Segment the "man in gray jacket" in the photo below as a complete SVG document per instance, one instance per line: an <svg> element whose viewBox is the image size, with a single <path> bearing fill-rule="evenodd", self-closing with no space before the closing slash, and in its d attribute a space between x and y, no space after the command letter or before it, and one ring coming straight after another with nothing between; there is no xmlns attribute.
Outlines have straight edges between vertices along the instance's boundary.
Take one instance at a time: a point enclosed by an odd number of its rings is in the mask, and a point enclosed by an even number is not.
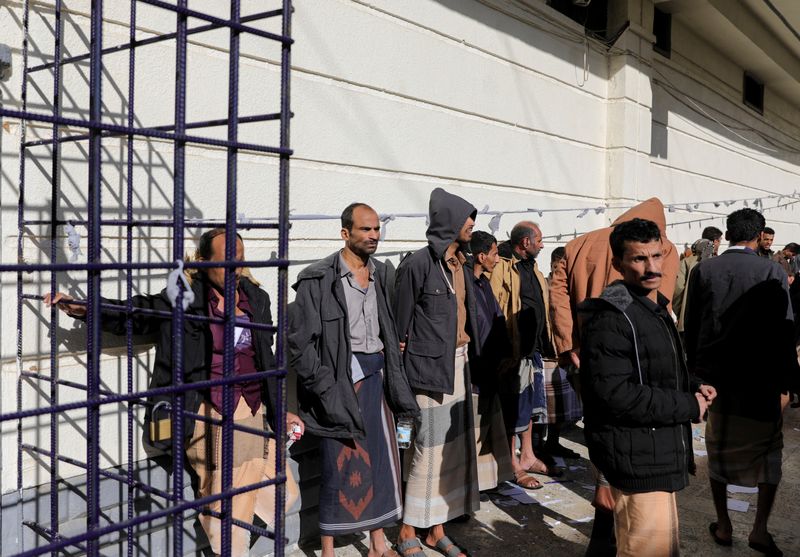
<svg viewBox="0 0 800 557"><path fill-rule="evenodd" d="M709 474L717 521L708 526L715 543L725 546L732 545L732 525L728 514L726 488L728 483L744 486L758 486L758 501L754 524L749 536L749 547L771 556L782 555L766 526L781 477L782 446L782 412L788 399L788 392L797 390L799 368L795 351L793 317L786 274L776 262L758 256L756 250L765 227L764 215L746 207L727 216L726 238L731 247L719 256L700 263L695 267L689 280L685 330L689 370L718 388L718 399L710 409L706 431ZM760 331L770 331L773 348L764 351L758 343Z"/></svg>
<svg viewBox="0 0 800 557"><path fill-rule="evenodd" d="M294 286L297 292L296 301L290 306L289 363L297 373L300 414L305 417L308 431L320 437L322 478L319 499L319 515L323 557L334 557L334 536L370 530L370 557L397 555L386 546L383 528L399 521L402 511L399 457L392 411L398 416L413 418L419 414L418 407L402 369L398 338L386 291L386 266L373 258L380 238L380 222L376 211L362 203L353 203L344 210L341 220L344 248L303 270Z"/></svg>
<svg viewBox="0 0 800 557"><path fill-rule="evenodd" d="M398 550L405 556L423 554L414 528L430 528L424 542L451 557L465 554L445 535L443 524L452 519L472 513L479 508L479 492L467 350L470 339L477 339L475 301L471 275L461 248L470 241L477 210L466 201L437 187L431 194L429 208L428 246L415 252L402 261L397 271L394 304L406 373L421 410L421 416L416 422L413 449L407 452L407 481L403 523L399 536Z"/></svg>

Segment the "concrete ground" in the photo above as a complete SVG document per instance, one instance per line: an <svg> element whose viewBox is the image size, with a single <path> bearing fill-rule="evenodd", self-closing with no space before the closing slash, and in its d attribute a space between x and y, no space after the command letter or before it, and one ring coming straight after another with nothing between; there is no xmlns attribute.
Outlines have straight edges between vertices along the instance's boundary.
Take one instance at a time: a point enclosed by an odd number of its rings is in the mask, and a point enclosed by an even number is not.
<svg viewBox="0 0 800 557"><path fill-rule="evenodd" d="M547 483L541 490L527 492L534 500L527 505L497 491L482 494L481 508L470 521L447 525L447 532L474 557L500 555L504 557L531 556L566 557L583 555L591 530L594 511L590 504L593 491L592 480L581 428L577 427L565 432L562 443L583 455L580 460L567 460L567 472L560 482ZM681 554L701 557L763 555L748 548L747 539L755 514L757 494L729 493L730 498L749 503L745 512L729 511L735 528L733 547L726 548L713 544L707 527L715 518L707 475L703 425L694 425L694 446L698 467L697 476L691 478L690 486L678 494ZM800 500L800 409L787 409L784 426L783 477L770 521L770 529L777 544L787 556L800 556L800 533L797 528L798 511L796 506ZM344 557L367 556L369 538L364 535L338 539L336 555ZM288 553L289 557L320 556L319 540ZM387 529L388 540L395 541L398 528ZM436 556L438 552L426 548L425 555ZM548 481L546 477L538 476L541 481Z"/></svg>

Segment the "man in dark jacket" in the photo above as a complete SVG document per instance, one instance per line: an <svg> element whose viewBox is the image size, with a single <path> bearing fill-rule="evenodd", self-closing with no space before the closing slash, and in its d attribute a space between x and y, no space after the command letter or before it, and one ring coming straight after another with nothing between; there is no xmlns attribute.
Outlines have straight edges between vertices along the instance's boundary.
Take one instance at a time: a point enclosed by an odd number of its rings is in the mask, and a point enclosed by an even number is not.
<svg viewBox="0 0 800 557"><path fill-rule="evenodd" d="M617 556L673 557L678 555L678 524L675 492L688 485L688 474L693 465L690 421L701 419L715 392L712 387L691 382L676 329L667 308L668 300L659 294L663 249L659 227L651 221L634 219L615 226L611 234L612 264L624 279L608 286L598 298L588 300L579 306L584 319L580 372L585 416L585 433L591 461L600 469L611 486L617 543Z"/></svg>
<svg viewBox="0 0 800 557"><path fill-rule="evenodd" d="M186 391L184 410L206 417L209 421L188 419L184 428L187 460L198 476L198 498L222 493L222 429L209 420L221 420L223 416L223 387L215 386L210 389ZM270 301L267 293L252 280L242 275L243 268L236 268L234 356L234 375L244 375L275 368L271 332L260 328L249 328L249 324L271 325ZM133 307L144 311L132 316L133 334L157 334L155 362L150 381L150 389L173 385L173 325L171 317L172 306L166 290L158 294L133 296ZM222 378L225 346L222 324L187 318L184 322L183 381L189 383ZM275 476L274 441L268 443L266 438L234 430L233 488L241 488ZM272 379L233 384L233 420L236 425L264 431L268 422L274 426L276 388ZM186 316L223 319L225 305L223 267L211 267L193 275L191 287L184 295L193 299L186 309ZM269 525L274 521L274 487L269 486L233 496L232 517L251 524L255 513ZM150 441L163 446L172 444L170 422L170 394L150 400L145 420L150 426ZM196 256L198 260L221 262L225 260L225 229L217 228L208 231L201 236ZM101 316L101 329L112 334L124 335L126 331L125 311L103 309ZM203 514L199 519L205 530L213 552L221 553L221 531L219 517ZM59 292L51 301L48 294L44 303L55 304L73 318L85 319L86 306L70 303L71 297ZM248 555L250 531L232 526L232 555ZM303 423L295 414L287 413L287 430L295 425L303 429ZM243 240L237 235L236 259L244 260ZM104 304L125 307L125 301L103 299ZM221 501L217 501L207 507L214 513L221 512ZM297 496L294 480L289 481L290 499Z"/></svg>
<svg viewBox="0 0 800 557"><path fill-rule="evenodd" d="M403 350L404 366L421 411L421 417L416 420L413 450L407 451L407 484L402 527L399 534L398 550L405 556L423 553L414 528L429 528L426 543L453 557L463 554L445 534L443 524L452 519L472 513L479 508L479 495L467 349L470 340L479 338L476 328L476 310L471 273L464 265L463 247L471 238L476 209L466 201L437 187L431 194L429 208L428 246L415 252L402 261L397 271L394 304L398 334Z"/></svg>
<svg viewBox="0 0 800 557"><path fill-rule="evenodd" d="M380 238L380 221L377 213L365 203L353 203L342 212L341 220L344 248L301 271L294 287L298 294L290 309L290 329L289 342L290 364L297 373L300 411L309 431L321 437L322 476L319 500L320 531L322 535L322 557L334 557L334 536L370 530L370 557L379 557L389 553L382 528L397 522L402 513L399 457L394 422L385 400L397 416L413 418L420 412L402 368L398 339L387 295L386 266L373 258Z"/></svg>
<svg viewBox="0 0 800 557"><path fill-rule="evenodd" d="M756 518L748 539L750 547L772 556L781 554L767 528L768 518L782 474L782 412L790 392L797 389L799 371L793 335L793 316L788 289L787 276L778 263L759 257L756 250L765 222L763 214L745 207L727 216L726 238L731 245L721 256L700 263L695 268L689 281L689 304L686 311L686 341L689 370L718 388L719 397L710 411L705 433L711 488L718 520L709 527L715 543L728 546L732 545L732 527L727 508L727 483L759 487ZM757 338L759 331L769 331L772 345L768 351L760 348Z"/></svg>

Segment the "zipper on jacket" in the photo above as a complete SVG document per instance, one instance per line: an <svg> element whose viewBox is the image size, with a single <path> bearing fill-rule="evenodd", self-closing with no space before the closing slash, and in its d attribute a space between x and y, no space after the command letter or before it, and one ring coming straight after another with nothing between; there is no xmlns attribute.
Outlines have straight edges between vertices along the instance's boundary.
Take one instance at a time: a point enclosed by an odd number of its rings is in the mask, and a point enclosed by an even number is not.
<svg viewBox="0 0 800 557"><path fill-rule="evenodd" d="M675 366L676 386L680 391L679 364L675 341L664 320L659 315L657 318L666 332L668 337L669 338L673 353L673 361ZM681 441L683 452L683 458L688 468L688 463L687 454L684 431L681 432ZM680 424L683 431L684 428L684 424Z"/></svg>

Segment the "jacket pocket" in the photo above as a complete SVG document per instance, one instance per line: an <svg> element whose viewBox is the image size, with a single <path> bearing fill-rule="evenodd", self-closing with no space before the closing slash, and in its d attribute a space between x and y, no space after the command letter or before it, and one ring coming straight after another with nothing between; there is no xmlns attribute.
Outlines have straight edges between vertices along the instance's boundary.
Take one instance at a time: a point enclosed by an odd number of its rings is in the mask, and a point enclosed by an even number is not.
<svg viewBox="0 0 800 557"><path fill-rule="evenodd" d="M674 467L678 460L678 447L680 444L679 434L674 426L652 428L650 431L652 442L652 464L657 467Z"/></svg>
<svg viewBox="0 0 800 557"><path fill-rule="evenodd" d="M432 286L424 286L420 301L424 314L432 318L445 314L447 312L449 300L448 292L445 287Z"/></svg>
<svg viewBox="0 0 800 557"><path fill-rule="evenodd" d="M426 357L437 358L443 355L444 351L444 344L440 342L436 342L417 340L412 339L409 343L407 349L413 355Z"/></svg>

